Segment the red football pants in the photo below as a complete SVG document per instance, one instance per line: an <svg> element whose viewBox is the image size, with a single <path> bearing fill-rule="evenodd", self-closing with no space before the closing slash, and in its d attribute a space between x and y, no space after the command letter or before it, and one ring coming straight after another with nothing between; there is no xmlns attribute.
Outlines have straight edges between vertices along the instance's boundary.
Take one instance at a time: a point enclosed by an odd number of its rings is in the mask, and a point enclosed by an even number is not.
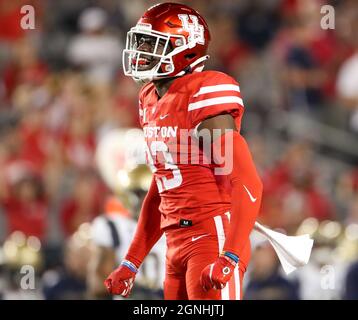
<svg viewBox="0 0 358 320"><path fill-rule="evenodd" d="M203 269L209 264L214 262L222 250L225 240L225 234L229 228L230 220L230 214L226 213L206 220L196 225L166 231L167 245L166 268L166 274L164 284L164 299L169 300L240 300L242 296L242 285L243 277L250 254L250 244L248 243L244 258L235 269L233 275L225 287L221 290L212 289L206 292L202 288L200 284L200 276Z"/></svg>

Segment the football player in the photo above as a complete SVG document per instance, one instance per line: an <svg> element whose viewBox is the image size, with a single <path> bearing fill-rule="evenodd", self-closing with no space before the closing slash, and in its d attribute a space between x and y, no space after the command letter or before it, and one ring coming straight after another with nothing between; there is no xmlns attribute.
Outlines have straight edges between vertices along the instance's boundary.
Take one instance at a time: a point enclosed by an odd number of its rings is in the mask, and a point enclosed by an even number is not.
<svg viewBox="0 0 358 320"><path fill-rule="evenodd" d="M140 92L139 103L140 121L144 131L147 147L147 159L154 173L154 178L144 200L135 234L124 260L106 279L105 284L110 293L125 296L129 295L139 268L144 258L164 232L167 243L166 272L164 284L164 299L195 299L234 300L242 298L242 281L250 258L250 244L249 237L259 211L262 194L262 184L255 167L247 143L239 131L244 110L239 85L232 77L218 71L203 71L210 39L209 29L203 17L196 11L186 5L171 3L161 3L147 10L127 35L126 48L123 52L124 73L143 85ZM200 147L195 149L196 140Z"/></svg>

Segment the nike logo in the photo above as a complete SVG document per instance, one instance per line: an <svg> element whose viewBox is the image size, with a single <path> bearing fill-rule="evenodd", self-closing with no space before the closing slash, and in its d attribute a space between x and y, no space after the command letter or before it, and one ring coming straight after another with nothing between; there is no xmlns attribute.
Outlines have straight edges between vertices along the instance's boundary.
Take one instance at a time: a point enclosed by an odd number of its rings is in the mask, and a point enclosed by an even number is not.
<svg viewBox="0 0 358 320"><path fill-rule="evenodd" d="M168 114L164 115L162 116L161 114L160 116L160 120L162 120L166 118L166 117L170 115Z"/></svg>
<svg viewBox="0 0 358 320"><path fill-rule="evenodd" d="M192 240L193 242L196 241L201 238L209 235L210 234L206 234L202 235L195 237L193 235Z"/></svg>
<svg viewBox="0 0 358 320"><path fill-rule="evenodd" d="M245 185L243 185L250 198L251 202L255 203L257 199L256 197L255 199Z"/></svg>

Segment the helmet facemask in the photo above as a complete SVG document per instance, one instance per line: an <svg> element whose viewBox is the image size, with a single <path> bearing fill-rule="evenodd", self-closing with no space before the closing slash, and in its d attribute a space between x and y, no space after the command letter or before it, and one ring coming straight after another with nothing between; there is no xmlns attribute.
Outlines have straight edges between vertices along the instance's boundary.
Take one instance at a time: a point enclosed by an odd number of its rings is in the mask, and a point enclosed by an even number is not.
<svg viewBox="0 0 358 320"><path fill-rule="evenodd" d="M174 65L171 56L168 55L172 49L171 43L170 41L173 36L150 30L139 29L134 26L127 34L126 48L123 52L123 66L125 75L132 76L135 81L149 82L170 75L174 70ZM145 50L141 50L141 46L139 42L143 39L150 39L151 41L150 51ZM177 36L179 38L183 38L185 37Z"/></svg>
<svg viewBox="0 0 358 320"><path fill-rule="evenodd" d="M148 82L164 78L180 76L184 74L181 70L175 70L175 66L173 62L173 57L183 51L196 45L196 43L188 43L183 35L175 35L152 30L150 25L145 27L136 25L138 26L131 29L127 34L126 48L123 52L123 66L125 75L130 76L137 82L147 83ZM140 50L140 45L138 41L144 38L152 40L151 51ZM200 59L200 62L207 59L207 55L204 59Z"/></svg>

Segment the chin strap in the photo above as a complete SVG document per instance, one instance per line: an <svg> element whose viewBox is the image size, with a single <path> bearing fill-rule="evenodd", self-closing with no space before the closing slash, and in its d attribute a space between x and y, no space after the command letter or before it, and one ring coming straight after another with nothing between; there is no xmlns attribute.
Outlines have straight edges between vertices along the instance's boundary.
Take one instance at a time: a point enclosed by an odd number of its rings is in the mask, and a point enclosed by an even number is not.
<svg viewBox="0 0 358 320"><path fill-rule="evenodd" d="M137 84L142 85L143 85L151 81L152 80L146 79L141 79L136 77L132 77L132 78Z"/></svg>
<svg viewBox="0 0 358 320"><path fill-rule="evenodd" d="M210 58L209 54L204 56L199 58L191 64L186 68L175 75L175 77L181 76L189 72L193 71L197 72L201 72L204 68L204 65L203 65L199 67L195 68L195 66L197 66Z"/></svg>

